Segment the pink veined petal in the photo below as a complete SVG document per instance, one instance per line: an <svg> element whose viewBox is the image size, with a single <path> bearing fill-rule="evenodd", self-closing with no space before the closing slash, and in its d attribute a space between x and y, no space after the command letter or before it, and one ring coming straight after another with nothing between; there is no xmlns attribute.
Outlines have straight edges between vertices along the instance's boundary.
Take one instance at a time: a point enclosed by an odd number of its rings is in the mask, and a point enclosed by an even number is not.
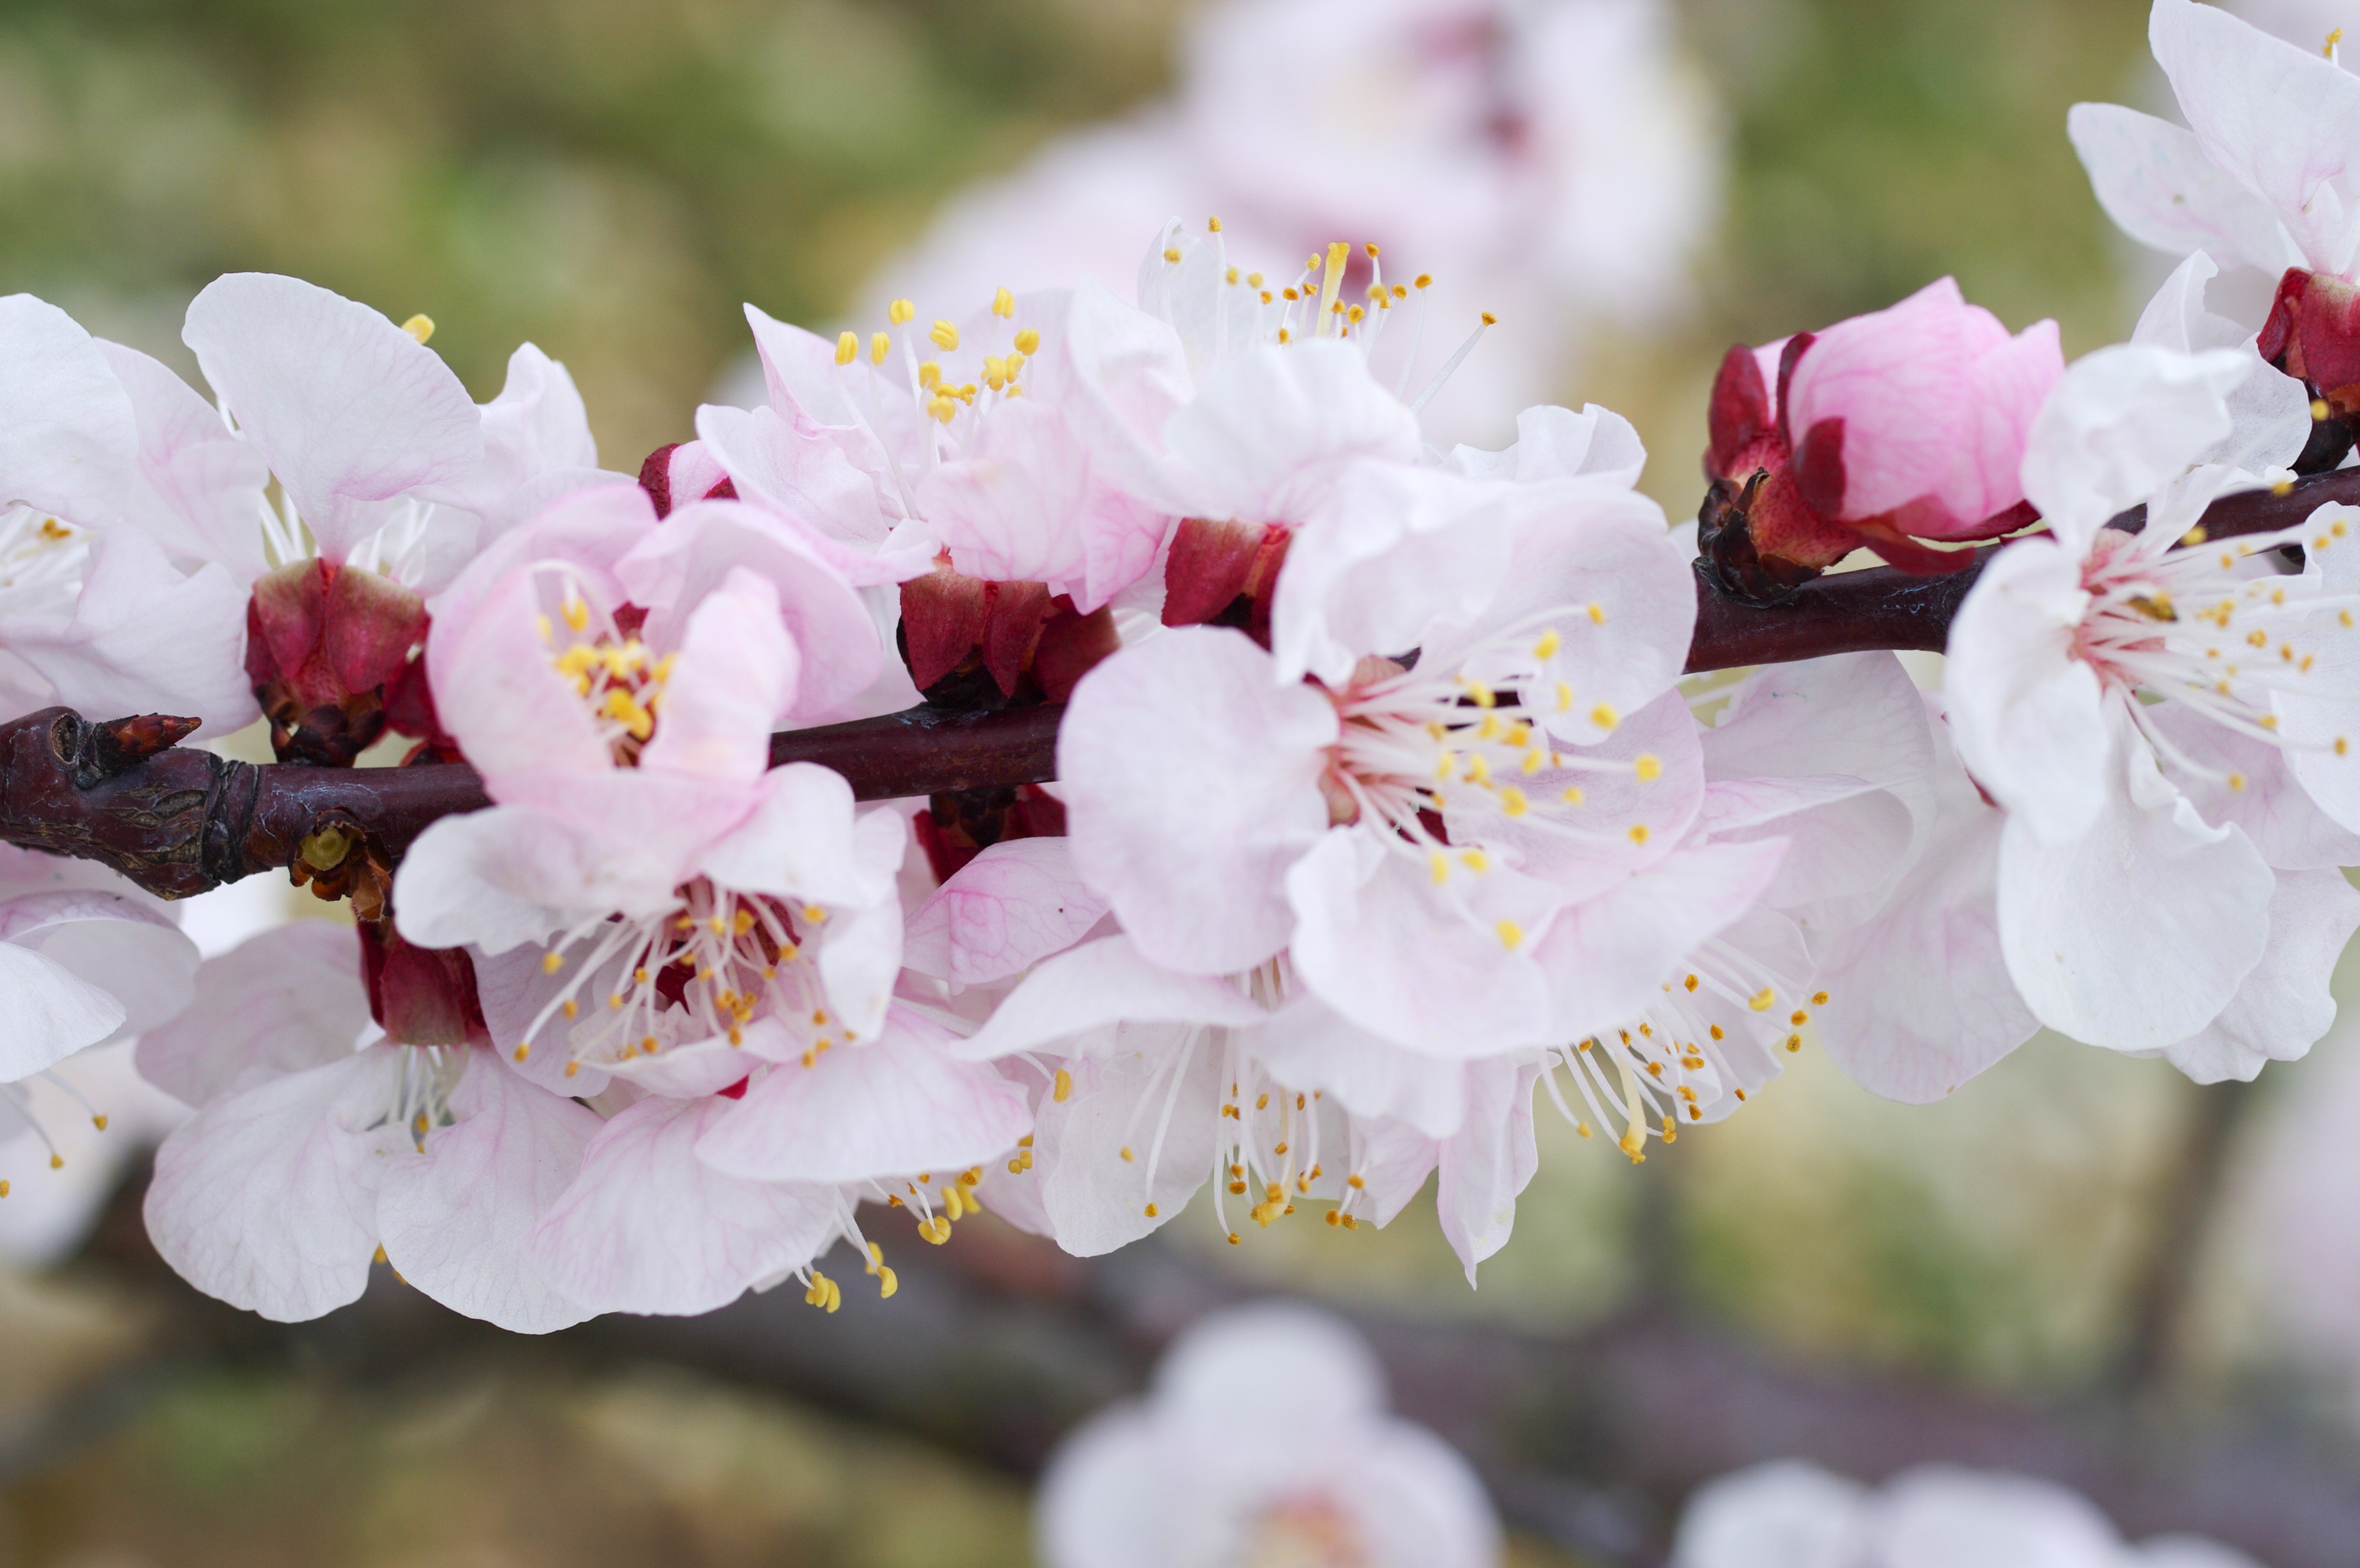
<svg viewBox="0 0 2360 1568"><path fill-rule="evenodd" d="M257 934L227 953L207 961L196 974L193 1001L176 1018L140 1036L136 1060L142 1076L192 1107L274 1078L342 1062L351 1056L370 1018L356 940L350 930L321 921L297 921Z"/></svg>
<svg viewBox="0 0 2360 1568"><path fill-rule="evenodd" d="M700 857L695 869L730 888L836 906L867 906L890 895L907 836L898 818L869 825L877 813L858 813L850 787L842 775L814 763L792 763L766 772L756 786L759 803L743 824L712 844Z"/></svg>
<svg viewBox="0 0 2360 1568"><path fill-rule="evenodd" d="M1005 1153L1032 1126L1022 1092L983 1064L957 1061L942 1050L945 1037L932 1027L897 1015L878 1040L837 1045L807 1068L793 1063L772 1070L698 1138L697 1157L718 1171L751 1181L849 1183L908 1171L963 1170Z"/></svg>
<svg viewBox="0 0 2360 1568"><path fill-rule="evenodd" d="M1108 912L1109 902L1087 886L1074 866L1070 845L1064 838L1029 838L994 843L949 879L909 918L903 961L910 968L962 985L979 985L1013 976L1079 941Z"/></svg>
<svg viewBox="0 0 2360 1568"><path fill-rule="evenodd" d="M816 960L824 988L840 1024L866 1039L883 1029L901 968L903 921L897 889L890 889L876 902L840 909L830 914ZM891 812L873 812L863 818L863 826L882 822L901 831L901 820Z"/></svg>
<svg viewBox="0 0 2360 1568"><path fill-rule="evenodd" d="M1933 534L1927 537L1981 537L1980 524L2023 500L2022 463L2028 429L2065 370L2059 329L2055 321L2043 321L1972 359L1956 393L1965 410L1950 466L1931 493L1960 527L1953 534Z"/></svg>
<svg viewBox="0 0 2360 1568"><path fill-rule="evenodd" d="M1505 1245L1513 1226L1515 1201L1538 1167L1531 1104L1538 1069L1494 1060L1469 1068L1469 1113L1459 1132L1441 1145L1436 1200L1444 1235L1463 1263L1470 1288L1475 1287L1478 1264Z"/></svg>
<svg viewBox="0 0 2360 1568"><path fill-rule="evenodd" d="M2032 539L2011 546L1989 562L1955 617L1949 637L1945 678L1951 727L1961 759L1983 786L2038 835L2061 844L2085 832L2103 808L2106 793L2106 738L2100 683L2089 666L2072 654L2073 637L2087 604L2077 554L2054 542Z"/></svg>
<svg viewBox="0 0 2360 1568"><path fill-rule="evenodd" d="M1164 456L1166 424L1194 394L1195 383L1181 340L1170 324L1120 297L1097 278L1086 277L1067 296L1066 315L1055 329L1045 331L1043 352L1029 366L1030 392L1055 404L1075 437L1090 452L1095 471L1109 484L1161 514L1175 515L1185 495Z"/></svg>
<svg viewBox="0 0 2360 1568"><path fill-rule="evenodd" d="M513 1053L528 1029L563 988L581 981L580 994L595 998L612 995L627 955L617 955L601 975L583 980L574 963L550 972L540 946L527 944L494 955L474 947L469 953L486 1026L495 1049L507 1056L518 1075L547 1091L570 1097L595 1098L606 1089L609 1075L593 1065L579 1065L568 1075L573 1055L566 1042L567 1021L555 1014L534 1040L524 1062L516 1065ZM734 1078L701 1091L727 1086Z"/></svg>
<svg viewBox="0 0 2360 1568"><path fill-rule="evenodd" d="M639 756L642 771L676 773L721 780L758 781L768 768L772 716L791 708L803 660L781 622L777 591L770 580L744 568L732 569L689 615L670 677L662 688L655 735Z"/></svg>
<svg viewBox="0 0 2360 1568"><path fill-rule="evenodd" d="M1637 484L1647 456L1635 429L1621 415L1594 404L1586 404L1579 413L1561 407L1546 405L1528 408L1516 416L1517 441L1496 453L1462 445L1452 450L1451 462L1475 477L1524 484L1587 477L1626 488Z"/></svg>
<svg viewBox="0 0 2360 1568"><path fill-rule="evenodd" d="M1228 974L1250 968L1285 944L1293 923L1280 887L1285 871L1326 829L1328 810L1317 785L1338 726L1333 705L1306 686L1275 684L1269 659L1240 632L1185 627L1165 631L1098 664L1076 687L1059 733L1058 757L1076 863L1087 879L1109 898L1140 950L1159 964L1192 974Z"/></svg>
<svg viewBox="0 0 2360 1568"><path fill-rule="evenodd" d="M2197 1083L2253 1080L2267 1062L2300 1060L2334 1023L2338 1007L2328 984L2346 942L2360 925L2360 895L2336 868L2278 873L2269 907L2269 939L2263 956L2220 1014L2196 1034L2158 1051Z"/></svg>
<svg viewBox="0 0 2360 1568"><path fill-rule="evenodd" d="M582 1321L592 1313L545 1281L526 1258L526 1243L541 1215L571 1184L582 1165L584 1150L604 1126L596 1116L572 1101L523 1081L486 1052L474 1052L448 1101L453 1123L427 1133L424 1152L399 1154L387 1164L377 1211L382 1246L404 1280L454 1311L515 1333L547 1333Z"/></svg>
<svg viewBox="0 0 2360 1568"><path fill-rule="evenodd" d="M2238 826L2274 869L2301 871L2360 865L2360 835L2342 826L2318 804L2299 779L2298 765L2332 759L2332 746L2321 746L2316 758L2306 754L2305 742L2317 746L2322 738L2288 732L2291 751L2239 734L2179 703L2166 702L2142 715L2149 728L2160 731L2182 757L2211 773L2194 774L2174 763L2166 764L2168 777L2182 790L2208 824ZM2239 778L2243 788L2231 789L2230 778Z"/></svg>
<svg viewBox="0 0 2360 1568"><path fill-rule="evenodd" d="M748 1181L724 1174L694 1157L698 1137L737 1103L716 1097L685 1102L652 1097L638 1102L607 1122L585 1150L580 1172L542 1217L527 1244L529 1259L550 1285L586 1311L695 1315L725 1306L746 1290L805 1267L836 1233L838 1200L834 1188Z"/></svg>
<svg viewBox="0 0 2360 1568"><path fill-rule="evenodd" d="M1392 852L1366 832L1337 829L1323 837L1287 874L1287 895L1297 922L1289 951L1295 974L1311 991L1345 1018L1401 1046L1460 1059L1541 1042L1550 1025L1546 985L1527 944L1542 942L1560 899L1550 884L1503 867L1460 875L1437 886L1424 859Z"/></svg>
<svg viewBox="0 0 2360 1568"><path fill-rule="evenodd" d="M511 353L502 392L479 409L485 447L483 461L464 478L453 484L426 487L424 497L474 514L481 522L474 545L480 550L564 494L606 484L630 484L630 477L599 471L596 447L581 396L565 366L529 342Z"/></svg>
<svg viewBox="0 0 2360 1568"><path fill-rule="evenodd" d="M1113 1032L1113 1049L1099 1058L1073 1060L1063 1069L1071 1075L1065 1101L1044 1094L1036 1113L1033 1169L1011 1180L1036 1183L1039 1202L1060 1247L1077 1257L1100 1256L1140 1239L1180 1214L1207 1178L1219 1125L1220 1052L1191 1031L1167 1025L1124 1025Z"/></svg>
<svg viewBox="0 0 2360 1568"><path fill-rule="evenodd" d="M1405 463L1416 462L1423 445L1415 418L1372 377L1359 349L1342 343L1315 342L1282 346L1260 345L1232 355L1205 381L1195 399L1173 417L1164 430L1180 501L1166 509L1223 520L1286 523L1308 515L1342 463L1362 457Z"/></svg>
<svg viewBox="0 0 2360 1568"><path fill-rule="evenodd" d="M635 603L650 609L645 636L659 647L677 644L681 622L735 571L749 571L769 580L779 595L780 613L803 660L801 674L777 720L781 723L826 710L865 689L880 674L885 655L875 624L860 596L814 545L786 523L751 506L725 500L697 502L677 508L659 529L617 565L617 575Z"/></svg>
<svg viewBox="0 0 2360 1568"><path fill-rule="evenodd" d="M2013 811L2000 841L1998 906L2003 950L2018 991L2042 1022L2086 1043L2125 1051L2167 1046L2193 1035L2224 1008L2267 950L2274 877L2242 832L2206 827L2188 801L2164 781L2125 713L2108 714L2110 749L2102 811L2080 838L2046 844Z"/></svg>
<svg viewBox="0 0 2360 1568"><path fill-rule="evenodd" d="M706 404L696 412L701 443L721 463L739 497L791 521L822 557L856 587L898 582L926 569L933 552L906 549L893 535L903 520L900 502L880 488L878 478L847 457L841 441L768 408L749 411ZM698 498L676 495L676 506Z"/></svg>
<svg viewBox="0 0 2360 1568"><path fill-rule="evenodd" d="M377 1203L385 1164L405 1143L399 1127L368 1128L390 1102L396 1066L391 1051L377 1049L264 1082L219 1098L170 1135L159 1149L144 1207L148 1232L160 1255L186 1279L209 1294L274 1321L300 1322L320 1316L361 1296L377 1243Z"/></svg>
<svg viewBox="0 0 2360 1568"><path fill-rule="evenodd" d="M214 738L252 722L257 711L245 666L246 588L219 564L207 564L187 577L171 565L158 544L142 533L118 528L93 540L89 572L71 615L62 621L20 617L5 625L5 646L51 681L59 702L96 719L158 712L203 720L200 735Z"/></svg>
<svg viewBox="0 0 2360 1568"><path fill-rule="evenodd" d="M137 441L133 406L94 340L65 312L27 293L0 298L0 504L25 504L82 527L104 527L122 519L129 496L129 484Z"/></svg>
<svg viewBox="0 0 2360 1568"><path fill-rule="evenodd" d="M2103 208L2120 229L2142 244L2175 256L2205 251L2227 263L2255 267L2275 277L2288 267L2305 264L2301 250L2281 226L2272 206L2211 159L2194 135L2182 127L2119 104L2075 103L2068 114L2068 132Z"/></svg>
<svg viewBox="0 0 2360 1568"><path fill-rule="evenodd" d="M2271 206L2313 269L2340 274L2352 264L2353 147L2360 143L2360 82L2321 54L2283 43L2224 11L2182 0L2158 0L2150 15L2149 42L2201 146L2210 159Z"/></svg>
<svg viewBox="0 0 2360 1568"><path fill-rule="evenodd" d="M260 453L225 427L219 412L167 366L137 350L98 339L98 345L135 408L137 430L137 463L126 516L176 557L220 562L240 584L249 584L268 570L258 517L269 471Z"/></svg>
<svg viewBox="0 0 2360 1568"><path fill-rule="evenodd" d="M263 453L329 561L338 561L372 528L371 506L422 486L462 481L485 455L480 413L442 358L376 310L292 278L235 272L214 280L191 301L183 335L209 382L237 421L241 433Z"/></svg>
<svg viewBox="0 0 2360 1568"><path fill-rule="evenodd" d="M1076 440L1056 408L1036 397L1025 397L989 410L966 450L918 479L916 488L920 512L961 573L988 580L1067 583L1082 577L1094 486L1087 451Z"/></svg>
<svg viewBox="0 0 2360 1568"><path fill-rule="evenodd" d="M1244 1026L1263 1020L1266 1010L1225 978L1179 974L1161 968L1142 955L1128 936L1118 935L1089 942L1044 960L999 1003L982 1030L952 1049L959 1055L980 1061L1058 1047L1121 1023Z"/></svg>

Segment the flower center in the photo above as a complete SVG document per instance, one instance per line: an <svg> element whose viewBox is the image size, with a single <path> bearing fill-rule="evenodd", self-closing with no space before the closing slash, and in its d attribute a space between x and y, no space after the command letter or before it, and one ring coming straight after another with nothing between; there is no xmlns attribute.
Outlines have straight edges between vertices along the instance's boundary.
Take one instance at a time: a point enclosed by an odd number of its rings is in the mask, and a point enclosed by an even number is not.
<svg viewBox="0 0 2360 1568"><path fill-rule="evenodd" d="M562 648L556 647L555 626L548 615L540 616L539 627L543 642L552 646L551 665L573 685L607 744L617 766L636 767L640 749L655 734L658 704L677 658L676 651L656 659L636 636L624 633L611 617L595 615L590 604L569 585L559 604L559 614L571 637Z"/></svg>
<svg viewBox="0 0 2360 1568"><path fill-rule="evenodd" d="M1234 1559L1239 1568L1361 1568L1371 1562L1357 1523L1334 1497L1323 1492L1306 1491L1286 1495L1265 1504L1248 1527L1247 1537Z"/></svg>
<svg viewBox="0 0 2360 1568"><path fill-rule="evenodd" d="M2192 528L2179 550L2118 529L2101 532L2082 567L2082 584L2091 601L2074 635L2073 650L2113 690L2178 703L2240 735L2290 751L2297 746L2281 735L2273 696L2305 691L2320 654L2333 639L2352 634L2360 596L2326 593L2307 578L2277 571L2274 551L2290 545L2321 553L2347 538L2349 525L2340 518L2212 546ZM2133 720L2158 752L2191 772L2243 789L2244 776L2196 763L2162 734L2144 702L2127 703ZM2339 757L2348 751L2346 737L2336 736L2331 746Z"/></svg>

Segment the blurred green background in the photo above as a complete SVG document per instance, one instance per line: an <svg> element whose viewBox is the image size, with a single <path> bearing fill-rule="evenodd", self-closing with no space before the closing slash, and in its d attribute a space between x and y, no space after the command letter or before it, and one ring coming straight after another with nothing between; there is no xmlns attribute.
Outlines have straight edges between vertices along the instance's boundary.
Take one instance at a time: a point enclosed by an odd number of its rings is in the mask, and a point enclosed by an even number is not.
<svg viewBox="0 0 2360 1568"><path fill-rule="evenodd" d="M1167 85L1177 0L20 0L0 6L0 289L40 292L100 331L173 358L185 300L221 270L286 270L438 328L433 342L482 399L495 393L508 350L529 337L573 368L610 468L689 433L693 410L745 348L740 302L820 324L965 181L1011 167L1059 130L1119 113ZM1195 1269L1387 1312L1564 1334L1639 1301L1670 1301L1783 1356L1894 1370L1934 1385L2047 1399L2145 1374L2195 1402L2301 1371L2254 1300L2250 1236L2175 1183L2220 1130L2234 1171L2310 1070L2275 1071L2256 1094L2195 1090L2169 1068L2041 1040L1938 1108L1891 1107L1849 1086L1813 1049L1747 1113L1633 1167L1543 1117L1544 1160L1511 1243L1473 1293L1419 1208L1382 1236L1296 1224L1230 1249L1189 1214L1156 1243ZM685 1371L585 1369L520 1345L462 1374L351 1380L328 1362L143 1367L142 1347L172 1340L171 1302L126 1269L122 1213L93 1258L0 1290L0 1562L119 1566L152 1563L984 1564L1027 1561L1022 1482L989 1465ZM2071 355L2125 333L2136 313L2135 263L2101 217L2062 132L2066 106L2084 97L2152 102L2143 0L1678 0L1684 45L1720 96L1729 136L1728 212L1698 264L1694 309L1646 339L1604 333L1563 393L1631 413L1656 454L1646 482L1676 517L1695 507L1704 390L1721 351L1885 304L1947 271L2013 327L2055 315ZM100 1414L60 1421L60 1397L96 1386Z"/></svg>

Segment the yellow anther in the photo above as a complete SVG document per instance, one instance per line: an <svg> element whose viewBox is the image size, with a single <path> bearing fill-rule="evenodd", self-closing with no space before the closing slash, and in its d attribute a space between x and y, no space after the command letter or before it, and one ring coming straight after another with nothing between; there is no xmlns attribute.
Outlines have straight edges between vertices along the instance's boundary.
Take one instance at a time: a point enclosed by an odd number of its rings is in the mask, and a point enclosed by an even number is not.
<svg viewBox="0 0 2360 1568"><path fill-rule="evenodd" d="M938 361L928 360L921 363L918 369L919 382L922 388L931 390L939 388L942 384L942 369Z"/></svg>
<svg viewBox="0 0 2360 1568"><path fill-rule="evenodd" d="M1433 881L1438 886L1447 882L1449 873L1449 860L1445 853L1438 849L1430 852L1430 869Z"/></svg>
<svg viewBox="0 0 2360 1568"><path fill-rule="evenodd" d="M836 362L840 366L853 365L859 355L859 339L857 333L848 330L841 332L836 348Z"/></svg>
<svg viewBox="0 0 2360 1568"><path fill-rule="evenodd" d="M890 303L888 310L889 322L897 326L906 324L914 318L914 303L907 299L897 299Z"/></svg>
<svg viewBox="0 0 2360 1568"><path fill-rule="evenodd" d="M2334 739L2333 746L2334 754L2340 757L2348 754L2348 741L2346 737L2339 736Z"/></svg>
<svg viewBox="0 0 2360 1568"><path fill-rule="evenodd" d="M581 1064L577 1062L569 1062L565 1067L563 1076L571 1078L578 1074Z"/></svg>
<svg viewBox="0 0 2360 1568"><path fill-rule="evenodd" d="M1167 247L1164 253L1164 258L1167 264L1178 264L1182 258L1182 254L1177 247Z"/></svg>
<svg viewBox="0 0 2360 1568"><path fill-rule="evenodd" d="M92 1118L93 1126L96 1130L103 1132L106 1130L108 1126L108 1116L104 1114L94 1114Z"/></svg>
<svg viewBox="0 0 2360 1568"><path fill-rule="evenodd" d="M515 1062L521 1063L528 1059L530 1052L530 1042L520 1042L513 1051L512 1057Z"/></svg>
<svg viewBox="0 0 2360 1568"><path fill-rule="evenodd" d="M1661 759L1654 754L1643 754L1634 759L1634 775L1640 782L1652 782L1660 777L1663 769Z"/></svg>
<svg viewBox="0 0 2360 1568"><path fill-rule="evenodd" d="M1015 308L1015 299L1011 290L1005 287L1000 287L996 290L991 309L993 314L1003 319L1012 318Z"/></svg>
<svg viewBox="0 0 2360 1568"><path fill-rule="evenodd" d="M1751 1009L1756 1011L1766 1011L1775 1001L1775 988L1766 986L1748 999L1748 1005Z"/></svg>
<svg viewBox="0 0 2360 1568"><path fill-rule="evenodd" d="M1029 327L1016 332L1012 340L1015 349L1028 357L1037 354L1040 343L1040 335L1037 330Z"/></svg>
<svg viewBox="0 0 2360 1568"><path fill-rule="evenodd" d="M947 320L936 319L929 332L929 339L945 352L956 351L959 345L960 338L956 326Z"/></svg>
<svg viewBox="0 0 2360 1568"><path fill-rule="evenodd" d="M1521 817L1528 809L1528 800L1522 789L1513 785L1505 785L1499 791L1500 807L1503 814L1511 818Z"/></svg>
<svg viewBox="0 0 2360 1568"><path fill-rule="evenodd" d="M890 345L890 333L880 331L872 333L869 342L869 357L872 365L881 365L889 355Z"/></svg>
<svg viewBox="0 0 2360 1568"><path fill-rule="evenodd" d="M1553 657L1562 645L1561 635L1553 627L1545 631L1535 646L1533 652L1534 658L1545 660Z"/></svg>
<svg viewBox="0 0 2360 1568"><path fill-rule="evenodd" d="M1053 1099L1055 1103L1064 1104L1070 1096L1072 1090L1072 1076L1069 1070L1061 1068L1055 1071L1053 1087Z"/></svg>
<svg viewBox="0 0 2360 1568"><path fill-rule="evenodd" d="M1490 864L1487 855L1480 849L1469 849L1462 852L1459 857L1461 862L1471 871L1480 874L1488 872Z"/></svg>
<svg viewBox="0 0 2360 1568"><path fill-rule="evenodd" d="M1579 786L1569 786L1561 791L1560 799L1567 804L1572 806L1581 806L1585 800L1584 792Z"/></svg>
<svg viewBox="0 0 2360 1568"><path fill-rule="evenodd" d="M577 598L570 597L561 606L561 612L568 626L577 633L584 631L588 625L589 612L586 604Z"/></svg>
<svg viewBox="0 0 2360 1568"><path fill-rule="evenodd" d="M1487 327L1497 324L1498 319L1494 314L1485 311L1480 314L1480 320L1483 326Z"/></svg>
<svg viewBox="0 0 2360 1568"><path fill-rule="evenodd" d="M1601 729L1611 731L1619 724L1619 714L1612 705L1601 702L1593 708L1590 716L1592 723Z"/></svg>
<svg viewBox="0 0 2360 1568"><path fill-rule="evenodd" d="M1524 941L1524 933L1520 925L1513 920L1504 919L1498 921L1495 929L1503 947L1512 952L1517 950Z"/></svg>
<svg viewBox="0 0 2360 1568"><path fill-rule="evenodd" d="M542 962L543 973L553 974L563 967L564 961L563 955L560 952L552 951L545 953Z"/></svg>
<svg viewBox="0 0 2360 1568"><path fill-rule="evenodd" d="M1648 842L1650 835L1650 829L1644 823L1633 825L1628 831L1628 836L1633 844L1643 846Z"/></svg>
<svg viewBox="0 0 2360 1568"><path fill-rule="evenodd" d="M890 1299L898 1291L898 1278L894 1269L880 1263L876 1270L880 1282L880 1299Z"/></svg>
<svg viewBox="0 0 2360 1568"><path fill-rule="evenodd" d="M432 319L423 313L416 313L402 323L402 330L421 345L429 342L435 329L435 325Z"/></svg>
<svg viewBox="0 0 2360 1568"><path fill-rule="evenodd" d="M1799 1027L1808 1021L1808 1015L1807 1011L1798 1008L1791 1014L1789 1021L1791 1026Z"/></svg>

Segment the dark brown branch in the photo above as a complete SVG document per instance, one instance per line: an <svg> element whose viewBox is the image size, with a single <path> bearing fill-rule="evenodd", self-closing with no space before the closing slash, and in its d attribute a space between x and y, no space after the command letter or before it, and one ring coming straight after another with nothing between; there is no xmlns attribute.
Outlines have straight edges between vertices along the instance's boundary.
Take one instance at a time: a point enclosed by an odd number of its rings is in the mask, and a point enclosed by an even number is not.
<svg viewBox="0 0 2360 1568"><path fill-rule="evenodd" d="M183 897L244 876L290 865L307 840L334 826L391 864L433 820L488 804L475 772L461 765L362 770L235 763L169 744L183 731L153 717L98 725L55 708L0 726L0 841L101 861L165 897ZM1699 615L1688 669L1698 672L1876 649L1939 650L1988 550L1948 576L1909 576L1886 566L1819 578L1775 607L1741 604L1698 579ZM984 713L924 709L773 736L771 762L817 762L846 775L859 800L923 796L1053 780L1059 706L1038 706ZM2291 527L2325 501L2360 503L2360 468L2302 479L2282 494L2261 490L2217 501L2203 519L2210 536L2223 538Z"/></svg>

